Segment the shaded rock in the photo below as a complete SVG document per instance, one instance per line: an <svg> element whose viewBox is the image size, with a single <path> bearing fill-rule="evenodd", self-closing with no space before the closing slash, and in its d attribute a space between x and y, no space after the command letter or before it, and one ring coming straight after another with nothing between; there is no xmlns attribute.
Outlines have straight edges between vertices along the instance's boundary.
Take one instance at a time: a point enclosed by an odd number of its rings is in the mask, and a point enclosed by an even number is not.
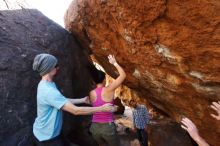
<svg viewBox="0 0 220 146"><path fill-rule="evenodd" d="M49 53L54 55L58 58L60 67L59 74L56 79L57 82L60 89L65 96L71 98L78 98L87 95L90 88L90 77L86 67L91 65L91 64L88 58L87 52L83 50L71 34L60 26L53 22L38 11L34 9L30 9L23 7L22 2L24 1L0 1L0 100L0 145L7 146L31 146L33 141L32 128L33 123L36 116L36 97L37 85L40 79L40 75L32 70L32 63L36 54L43 53ZM70 134L66 127L75 127L73 123L64 125L64 135L68 135ZM71 115L69 119L75 119ZM68 119L66 114L64 118Z"/></svg>
<svg viewBox="0 0 220 146"><path fill-rule="evenodd" d="M111 53L115 55L118 61L124 68L127 74L126 85L137 92L141 98L146 98L153 105L169 115L173 120L178 121L184 116L189 117L198 127L202 136L211 144L216 146L220 145L219 137L220 135L220 123L210 116L212 110L208 108L212 101L216 101L220 99L220 50L220 1L187 1L169 0L171 1L161 0L156 1L150 0L144 0L136 1L130 0L122 1L118 0L112 1L98 1L74 0L66 13L65 20L65 24L67 29L79 38L82 45L93 52L96 58L108 73L113 77L117 75L114 69L108 62L107 55Z"/></svg>
<svg viewBox="0 0 220 146"><path fill-rule="evenodd" d="M179 124L171 121L172 120L167 120L161 119L163 120L158 120L154 121L149 125L147 129L149 136L149 141L152 146L191 146L195 146L197 145L191 138L187 133L186 131L183 131Z"/></svg>
<svg viewBox="0 0 220 146"><path fill-rule="evenodd" d="M125 109L124 105L122 104L121 99L117 98L114 100L114 104L118 106L118 107L117 111L113 114L123 114Z"/></svg>
<svg viewBox="0 0 220 146"><path fill-rule="evenodd" d="M145 129L148 134L148 140L149 146L196 146L196 144L190 137L187 133L186 131L183 131L179 124L175 122L168 118L160 118L162 119L157 119L151 120L151 121ZM137 133L130 129L134 126L133 125L131 118L127 117L121 117L123 118L118 117L116 121L117 129L120 138L121 146L140 146L139 141L138 143Z"/></svg>

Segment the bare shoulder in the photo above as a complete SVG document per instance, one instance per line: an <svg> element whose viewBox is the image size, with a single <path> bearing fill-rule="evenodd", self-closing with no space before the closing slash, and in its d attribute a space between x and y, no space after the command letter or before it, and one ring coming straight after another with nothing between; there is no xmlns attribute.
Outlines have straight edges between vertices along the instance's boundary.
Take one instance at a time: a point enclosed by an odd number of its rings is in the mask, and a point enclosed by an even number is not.
<svg viewBox="0 0 220 146"><path fill-rule="evenodd" d="M109 86L103 87L103 90L104 92L113 93L116 91L114 90L112 90L111 85L112 84L107 85Z"/></svg>
<svg viewBox="0 0 220 146"><path fill-rule="evenodd" d="M102 93L102 97L107 101L109 101L110 98L111 100L114 99L114 91L109 90L107 87L104 87Z"/></svg>
<svg viewBox="0 0 220 146"><path fill-rule="evenodd" d="M95 90L93 90L89 92L89 97L91 101L94 101L96 98L96 94Z"/></svg>

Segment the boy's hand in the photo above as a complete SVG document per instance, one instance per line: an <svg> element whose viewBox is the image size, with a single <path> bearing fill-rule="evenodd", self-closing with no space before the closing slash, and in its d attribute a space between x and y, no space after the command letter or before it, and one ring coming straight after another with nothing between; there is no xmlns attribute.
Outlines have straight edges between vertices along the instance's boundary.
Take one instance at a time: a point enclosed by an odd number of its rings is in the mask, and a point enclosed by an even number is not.
<svg viewBox="0 0 220 146"><path fill-rule="evenodd" d="M138 130L134 127L132 127L131 130L136 133L137 131Z"/></svg>
<svg viewBox="0 0 220 146"><path fill-rule="evenodd" d="M85 96L87 97L84 97L84 100L85 104L91 104L89 96Z"/></svg>
<svg viewBox="0 0 220 146"><path fill-rule="evenodd" d="M101 106L102 107L102 111L105 112L113 112L117 111L117 106L113 106L112 104L108 103Z"/></svg>

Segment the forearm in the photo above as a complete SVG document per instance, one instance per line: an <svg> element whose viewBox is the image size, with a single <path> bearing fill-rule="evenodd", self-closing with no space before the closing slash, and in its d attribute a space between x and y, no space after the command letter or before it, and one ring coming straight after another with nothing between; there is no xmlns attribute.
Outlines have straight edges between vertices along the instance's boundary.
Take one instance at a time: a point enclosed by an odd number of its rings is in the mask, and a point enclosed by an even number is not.
<svg viewBox="0 0 220 146"><path fill-rule="evenodd" d="M133 115L132 120L132 124L135 129L135 119Z"/></svg>
<svg viewBox="0 0 220 146"><path fill-rule="evenodd" d="M65 104L62 108L63 110L68 112L74 115L88 115L92 114L96 112L100 112L102 111L102 107L78 107L69 102Z"/></svg>
<svg viewBox="0 0 220 146"><path fill-rule="evenodd" d="M119 73L119 77L120 76L124 78L126 77L126 74L123 69L118 63L114 63L114 65Z"/></svg>
<svg viewBox="0 0 220 146"><path fill-rule="evenodd" d="M90 115L96 112L101 112L102 111L101 107L76 107L76 109L75 114L78 115Z"/></svg>
<svg viewBox="0 0 220 146"><path fill-rule="evenodd" d="M85 98L76 99L72 99L68 98L69 101L73 104L80 104L85 103Z"/></svg>
<svg viewBox="0 0 220 146"><path fill-rule="evenodd" d="M198 145L199 146L209 146L209 145L202 137L198 136L199 137L194 139Z"/></svg>

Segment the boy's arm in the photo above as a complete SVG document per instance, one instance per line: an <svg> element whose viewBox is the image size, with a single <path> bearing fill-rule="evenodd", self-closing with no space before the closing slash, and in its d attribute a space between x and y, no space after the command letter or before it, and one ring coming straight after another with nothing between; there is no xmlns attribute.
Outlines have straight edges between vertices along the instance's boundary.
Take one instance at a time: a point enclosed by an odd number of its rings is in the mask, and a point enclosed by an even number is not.
<svg viewBox="0 0 220 146"><path fill-rule="evenodd" d="M134 111L132 111L132 117L133 129L134 131L136 129L135 124L135 118Z"/></svg>
<svg viewBox="0 0 220 146"><path fill-rule="evenodd" d="M113 106L110 104L106 104L102 106L98 107L80 107L76 106L73 104L69 102L68 102L64 104L62 108L62 110L66 111L74 115L88 115L92 114L96 112L115 112L117 109L117 107Z"/></svg>
<svg viewBox="0 0 220 146"><path fill-rule="evenodd" d="M74 99L66 98L73 104L83 104L84 103L89 104L88 101L89 100L87 95L86 97L78 99Z"/></svg>

